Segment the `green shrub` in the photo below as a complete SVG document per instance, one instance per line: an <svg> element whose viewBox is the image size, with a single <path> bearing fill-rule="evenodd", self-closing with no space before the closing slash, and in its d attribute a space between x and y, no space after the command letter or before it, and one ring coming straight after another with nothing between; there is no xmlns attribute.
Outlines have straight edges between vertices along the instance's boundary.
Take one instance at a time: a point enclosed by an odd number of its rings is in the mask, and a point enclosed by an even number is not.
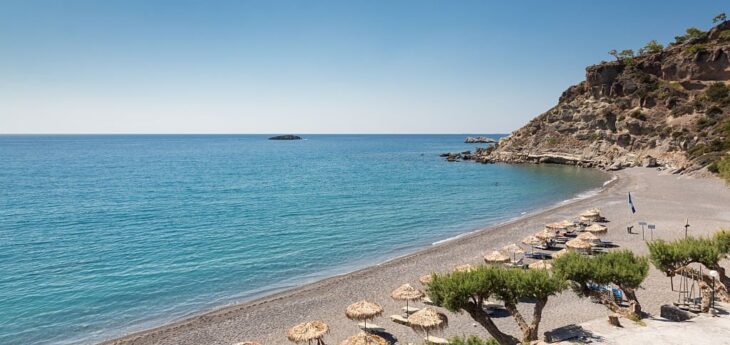
<svg viewBox="0 0 730 345"><path fill-rule="evenodd" d="M639 50L639 53L642 55L656 53L662 51L664 48L664 46L656 41L657 40L650 40L644 47Z"/></svg>
<svg viewBox="0 0 730 345"><path fill-rule="evenodd" d="M729 183L730 183L730 156L726 155L722 157L722 159L714 163L716 166L717 173L720 177L724 179Z"/></svg>
<svg viewBox="0 0 730 345"><path fill-rule="evenodd" d="M491 338L487 340L482 339L476 336L462 337L457 336L450 339L448 344L455 345L500 345L497 341Z"/></svg>
<svg viewBox="0 0 730 345"><path fill-rule="evenodd" d="M686 53L690 54L694 54L701 51L706 51L708 45L700 43L696 43L698 44L692 44L687 46L683 49Z"/></svg>
<svg viewBox="0 0 730 345"><path fill-rule="evenodd" d="M690 40L703 38L706 37L707 33L701 30L694 27L689 27L691 28L686 29L686 33L685 35L675 36L675 40L674 44L681 44L686 42Z"/></svg>
<svg viewBox="0 0 730 345"><path fill-rule="evenodd" d="M641 111L640 110L636 110L631 113L630 112L630 117L634 118L639 120L646 121L647 119L646 115Z"/></svg>
<svg viewBox="0 0 730 345"><path fill-rule="evenodd" d="M709 100L713 102L722 102L726 101L730 92L730 88L722 82L717 82L712 84L704 91L703 95Z"/></svg>
<svg viewBox="0 0 730 345"><path fill-rule="evenodd" d="M721 40L725 41L730 40L730 29L728 30L723 30L719 35L720 40Z"/></svg>

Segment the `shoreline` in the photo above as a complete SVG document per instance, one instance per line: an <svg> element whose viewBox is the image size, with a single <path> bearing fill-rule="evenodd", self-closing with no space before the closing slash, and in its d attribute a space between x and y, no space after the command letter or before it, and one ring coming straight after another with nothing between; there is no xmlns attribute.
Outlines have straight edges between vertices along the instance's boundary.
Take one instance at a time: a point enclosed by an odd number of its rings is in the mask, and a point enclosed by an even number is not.
<svg viewBox="0 0 730 345"><path fill-rule="evenodd" d="M399 261L413 259L421 255L426 255L430 252L441 250L449 246L458 246L458 242L485 235L525 220L543 216L550 212L582 202L588 202L613 188L623 180L614 172L605 172L610 178L598 187L583 191L572 198L556 202L552 204L527 211L515 217L447 238L416 249L410 252L392 257L385 260L368 263L361 267L332 275L323 275L293 286L277 288L255 294L238 302L230 304L211 308L203 311L195 312L178 320L166 323L158 326L135 331L99 342L100 345L115 344L136 344L140 339L158 332L164 332L170 329L178 329L186 325L200 321L210 321L239 310L262 305L294 296L300 293L315 290L324 286L361 274L365 274L384 265L393 264L397 265ZM589 195L581 197L583 193L589 193Z"/></svg>
<svg viewBox="0 0 730 345"><path fill-rule="evenodd" d="M334 344L359 331L355 324L344 316L346 305L364 299L378 303L385 309L384 316L371 321L385 328L398 343L420 343L422 337L408 327L391 322L386 316L397 313L403 305L389 297L392 290L404 283L411 283L414 287L422 288L417 277L433 272L449 272L457 265L482 263L484 253L520 239L541 229L545 223L572 218L585 209L598 207L608 220L609 232L601 238L644 256L648 252L638 226L631 235L624 229L642 220L657 225L653 237L670 240L684 236L685 219L690 218L690 235L705 236L730 224L730 209L723 205L730 205L730 189L722 180L669 174L646 168L633 168L616 172L618 179L610 183L598 193L583 199L565 202L494 225L441 244L435 245L345 274L338 275L252 300L216 309L161 326L128 334L122 337L105 341L100 344L166 345L207 344L229 345L252 339L263 344L288 344L286 333L291 326L304 321L321 320L330 325L330 332L324 340ZM579 298L570 290L550 298L544 310L539 333L560 327L606 317L608 313L605 307L591 303L589 299ZM676 292L671 291L668 278L652 266L648 277L637 294L644 310L650 314L658 315L660 305L677 300ZM439 336L446 338L458 335L487 335L466 314L447 313L450 325ZM501 330L514 335L519 331L511 317L493 319ZM637 209L637 214L631 214L627 205L627 194L630 190ZM528 312L529 304L518 306ZM647 230L646 241L651 236Z"/></svg>

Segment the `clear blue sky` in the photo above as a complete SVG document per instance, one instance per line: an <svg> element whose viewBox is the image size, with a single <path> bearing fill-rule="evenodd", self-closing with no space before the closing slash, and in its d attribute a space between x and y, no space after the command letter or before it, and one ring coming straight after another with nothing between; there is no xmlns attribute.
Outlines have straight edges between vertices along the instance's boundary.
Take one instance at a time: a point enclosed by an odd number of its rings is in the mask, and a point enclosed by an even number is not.
<svg viewBox="0 0 730 345"><path fill-rule="evenodd" d="M0 2L0 133L502 133L512 131L553 105L565 87L584 79L584 66L609 59L608 49L638 48L653 38L665 43L691 26L709 29L713 15L726 10L722 1L616 1L393 1L146 1L4 0Z"/></svg>

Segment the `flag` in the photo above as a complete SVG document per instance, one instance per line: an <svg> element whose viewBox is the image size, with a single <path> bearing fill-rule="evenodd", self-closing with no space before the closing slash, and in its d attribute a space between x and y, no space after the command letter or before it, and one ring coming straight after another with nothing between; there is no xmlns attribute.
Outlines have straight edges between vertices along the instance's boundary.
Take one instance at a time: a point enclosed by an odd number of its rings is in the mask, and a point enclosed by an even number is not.
<svg viewBox="0 0 730 345"><path fill-rule="evenodd" d="M630 207L632 213L636 213L636 211L633 203L632 200L630 192L628 194L628 203Z"/></svg>

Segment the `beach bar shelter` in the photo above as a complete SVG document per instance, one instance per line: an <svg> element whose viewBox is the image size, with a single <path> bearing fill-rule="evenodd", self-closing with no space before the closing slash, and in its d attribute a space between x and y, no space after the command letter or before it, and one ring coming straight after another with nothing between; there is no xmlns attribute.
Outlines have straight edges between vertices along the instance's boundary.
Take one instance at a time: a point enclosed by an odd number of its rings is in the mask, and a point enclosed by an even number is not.
<svg viewBox="0 0 730 345"><path fill-rule="evenodd" d="M404 310L407 315L411 313L415 312L419 310L418 308L409 308L409 301L418 301L424 298L425 294L421 291L406 283L402 285L393 291L392 290L391 296L393 299L398 300L405 301L406 305Z"/></svg>
<svg viewBox="0 0 730 345"><path fill-rule="evenodd" d="M312 340L316 340L316 345L324 345L324 341L322 339L329 331L328 325L322 321L315 321L307 322L296 325L289 330L288 335L289 340L297 344L302 344L304 343L311 344Z"/></svg>
<svg viewBox="0 0 730 345"><path fill-rule="evenodd" d="M389 343L387 340L377 335L365 333L366 332L362 332L358 334L347 338L347 339L340 343L340 345L388 345Z"/></svg>
<svg viewBox="0 0 730 345"><path fill-rule="evenodd" d="M366 331L368 330L367 323L368 320L371 320L378 316L382 315L383 309L379 304L371 302L364 300L360 301L352 304L347 307L345 312L347 317L352 320L363 321L362 328Z"/></svg>
<svg viewBox="0 0 730 345"><path fill-rule="evenodd" d="M408 323L414 330L425 332L427 341L429 338L429 332L436 330L440 330L448 326L448 320L446 315L438 312L432 308L426 307L408 317Z"/></svg>
<svg viewBox="0 0 730 345"><path fill-rule="evenodd" d="M506 263L510 261L510 257L506 255L499 251L494 251L484 256L484 259L486 263L491 264L495 264Z"/></svg>
<svg viewBox="0 0 730 345"><path fill-rule="evenodd" d="M524 250L516 244L514 242L503 247L501 250L506 253L512 255L512 261L516 263L516 256L524 253Z"/></svg>
<svg viewBox="0 0 730 345"><path fill-rule="evenodd" d="M607 232L609 228L601 224L595 223L591 225L587 227L586 227L584 231L587 232L595 234L602 234Z"/></svg>

